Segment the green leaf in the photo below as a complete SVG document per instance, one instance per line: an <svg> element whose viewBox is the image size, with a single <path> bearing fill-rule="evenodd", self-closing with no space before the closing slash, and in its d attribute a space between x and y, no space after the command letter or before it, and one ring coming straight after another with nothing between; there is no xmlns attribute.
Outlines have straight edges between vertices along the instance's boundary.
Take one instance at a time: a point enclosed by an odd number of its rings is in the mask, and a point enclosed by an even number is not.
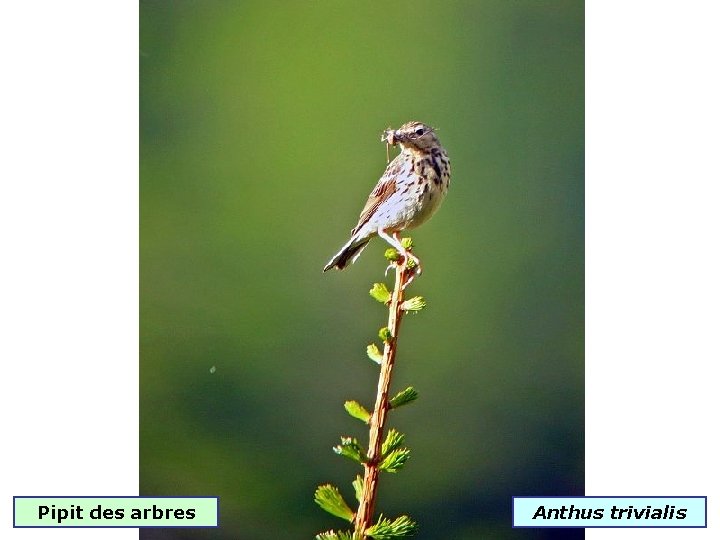
<svg viewBox="0 0 720 540"><path fill-rule="evenodd" d="M346 457L361 464L367 461L367 458L364 449L359 444L356 438L346 437L341 437L341 444L337 446L333 447L334 452L338 454Z"/></svg>
<svg viewBox="0 0 720 540"><path fill-rule="evenodd" d="M369 422L371 414L359 403L353 400L354 401L346 401L344 404L345 409L351 416L360 420L365 423Z"/></svg>
<svg viewBox="0 0 720 540"><path fill-rule="evenodd" d="M352 532L348 531L338 531L337 533L332 530L316 535L315 540L355 540L358 538Z"/></svg>
<svg viewBox="0 0 720 540"><path fill-rule="evenodd" d="M363 485L364 482L362 477L359 475L357 475L355 480L352 483L355 493L356 498L359 503L362 501Z"/></svg>
<svg viewBox="0 0 720 540"><path fill-rule="evenodd" d="M315 493L315 502L325 511L333 515L346 520L352 522L354 515L352 511L344 500L338 489L330 484L326 484L318 487Z"/></svg>
<svg viewBox="0 0 720 540"><path fill-rule="evenodd" d="M372 288L368 293L379 302L385 304L389 302L391 298L391 293L387 287L384 283L374 283Z"/></svg>
<svg viewBox="0 0 720 540"><path fill-rule="evenodd" d="M397 448L397 449L390 451L383 459L379 465L380 470L391 473L396 473L402 468L410 456L410 450L407 448Z"/></svg>
<svg viewBox="0 0 720 540"><path fill-rule="evenodd" d="M407 250L413 249L414 245L411 237L406 237L401 239L401 245Z"/></svg>
<svg viewBox="0 0 720 540"><path fill-rule="evenodd" d="M367 346L367 354L370 359L378 364L382 363L383 356L376 344L372 343Z"/></svg>
<svg viewBox="0 0 720 540"><path fill-rule="evenodd" d="M383 342L389 342L392 337L392 335L388 327L384 327L379 330L378 334L380 338Z"/></svg>
<svg viewBox="0 0 720 540"><path fill-rule="evenodd" d="M401 257L397 250L394 248L388 248L384 253L384 257L390 262L397 262Z"/></svg>
<svg viewBox="0 0 720 540"><path fill-rule="evenodd" d="M367 535L376 540L391 540L401 538L407 538L415 535L418 530L417 524L405 515L399 517L392 521L382 516L382 513L378 520L373 526L366 530Z"/></svg>
<svg viewBox="0 0 720 540"><path fill-rule="evenodd" d="M416 313L420 311L425 308L427 304L425 299L421 296L416 296L403 302L400 307L406 312L412 312Z"/></svg>
<svg viewBox="0 0 720 540"><path fill-rule="evenodd" d="M386 456L390 452L398 448L404 441L405 435L400 433L394 429L390 429L382 445L381 452L381 456Z"/></svg>
<svg viewBox="0 0 720 540"><path fill-rule="evenodd" d="M418 392L412 387L408 387L390 399L390 406L394 409L406 404L410 403L414 401L418 398Z"/></svg>

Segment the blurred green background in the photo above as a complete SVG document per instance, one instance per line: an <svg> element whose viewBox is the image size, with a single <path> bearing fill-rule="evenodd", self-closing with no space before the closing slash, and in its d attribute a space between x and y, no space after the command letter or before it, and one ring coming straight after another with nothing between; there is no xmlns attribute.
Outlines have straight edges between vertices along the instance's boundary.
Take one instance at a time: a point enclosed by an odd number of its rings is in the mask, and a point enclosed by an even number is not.
<svg viewBox="0 0 720 540"><path fill-rule="evenodd" d="M222 499L220 530L143 529L144 539L302 539L344 524L315 506L312 495L318 483L333 482L352 500L350 483L359 469L330 450L343 434L367 440L366 429L342 410L345 399L373 403L378 369L365 357L365 348L386 321L386 310L366 293L383 276L385 244L375 239L355 265L342 272L321 273L322 266L341 247L385 165L385 148L379 139L382 129L418 119L435 126L453 164L452 186L440 213L412 235L425 270L409 291L426 296L430 307L403 323L394 389L416 386L421 399L390 416L390 424L405 432L413 455L402 473L382 476L378 509L391 517L406 512L421 524L420 539L582 538L582 530L510 530L511 494L583 494L584 394L583 335L584 6L582 1L370 2L266 1L141 2L141 448L141 494L216 495Z"/></svg>

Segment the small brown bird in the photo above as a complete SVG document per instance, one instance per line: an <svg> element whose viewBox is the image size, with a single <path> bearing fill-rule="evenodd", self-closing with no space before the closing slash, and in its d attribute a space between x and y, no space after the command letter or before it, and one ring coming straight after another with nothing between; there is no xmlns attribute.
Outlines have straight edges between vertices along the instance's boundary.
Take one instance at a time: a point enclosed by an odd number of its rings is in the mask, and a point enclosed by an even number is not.
<svg viewBox="0 0 720 540"><path fill-rule="evenodd" d="M378 234L404 256L414 260L420 272L419 260L401 245L398 232L416 227L430 218L439 207L449 187L450 181L450 164L446 151L441 145L432 127L414 120L403 125L398 130L386 129L381 139L394 146L400 144L402 152L390 163L369 197L356 226L351 232L351 238L325 266L324 272L334 267L341 270L356 260L372 238Z"/></svg>

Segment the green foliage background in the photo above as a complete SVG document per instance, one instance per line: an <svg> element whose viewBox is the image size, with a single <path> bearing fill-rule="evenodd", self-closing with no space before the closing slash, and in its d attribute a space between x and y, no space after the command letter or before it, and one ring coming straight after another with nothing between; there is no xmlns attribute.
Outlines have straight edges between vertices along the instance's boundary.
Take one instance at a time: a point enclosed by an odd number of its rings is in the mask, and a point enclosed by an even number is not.
<svg viewBox="0 0 720 540"><path fill-rule="evenodd" d="M385 148L379 139L382 129L414 119L436 126L453 162L452 190L436 218L412 234L426 271L409 290L427 297L429 308L404 322L394 389L416 386L421 399L391 416L391 423L406 434L413 456L401 474L383 476L378 507L388 516L407 513L421 524L420 538L578 538L582 531L510 530L510 495L583 493L583 290L584 46L582 1L370 2L264 1L234 2L141 2L141 492L147 495L220 495L222 528L214 530L143 530L142 538L267 540L311 538L316 532L343 524L316 508L311 497L318 483L333 482L352 500L353 465L330 452L342 434L368 438L361 424L345 415L342 402L353 398L372 406L378 368L365 357L365 348L385 323L386 311L366 293L384 272L383 245L376 239L349 271L322 274L321 267L342 244L385 165Z"/></svg>

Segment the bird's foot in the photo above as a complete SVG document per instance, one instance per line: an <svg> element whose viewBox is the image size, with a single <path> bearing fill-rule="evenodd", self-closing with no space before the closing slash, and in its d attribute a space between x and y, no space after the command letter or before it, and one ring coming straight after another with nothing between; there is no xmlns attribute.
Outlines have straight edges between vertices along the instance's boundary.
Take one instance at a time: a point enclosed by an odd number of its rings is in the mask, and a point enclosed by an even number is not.
<svg viewBox="0 0 720 540"><path fill-rule="evenodd" d="M409 279L403 286L403 291L414 279L414 278L422 273L422 268L420 260L411 251L411 245L405 246L396 231L391 237L384 229L379 229L377 234L392 246L402 258L402 262L396 261L390 264L387 268L385 274L394 266L401 264L405 267L405 271L409 273Z"/></svg>
<svg viewBox="0 0 720 540"><path fill-rule="evenodd" d="M407 271L409 275L408 279L403 286L403 290L411 284L414 279L422 273L422 267L419 259L411 253L407 252L406 265ZM409 261L411 264L407 265Z"/></svg>

